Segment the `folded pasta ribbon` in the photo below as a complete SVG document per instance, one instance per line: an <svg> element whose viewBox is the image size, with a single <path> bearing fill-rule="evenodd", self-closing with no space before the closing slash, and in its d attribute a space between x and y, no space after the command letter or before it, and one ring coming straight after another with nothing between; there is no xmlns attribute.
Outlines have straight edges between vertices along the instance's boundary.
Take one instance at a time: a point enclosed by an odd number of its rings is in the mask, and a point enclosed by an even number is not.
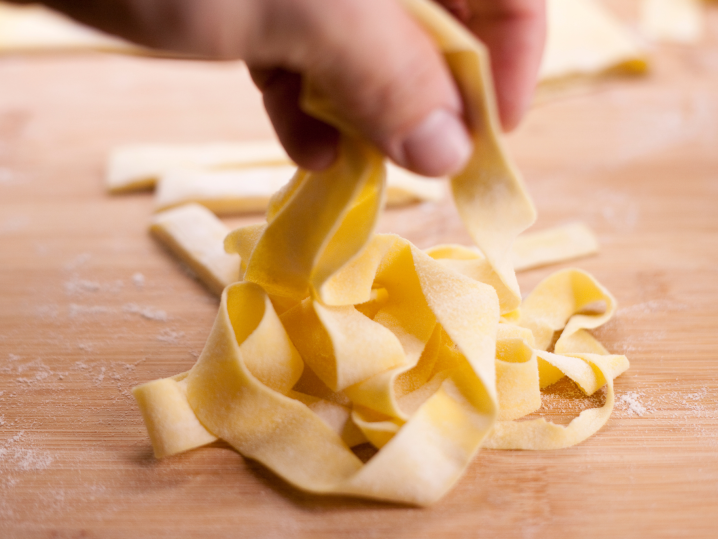
<svg viewBox="0 0 718 539"><path fill-rule="evenodd" d="M615 300L588 273L568 269L545 280L522 304L511 260L513 240L534 220L534 209L502 146L484 47L440 8L427 0L408 0L403 3L436 40L465 95L474 133L475 153L466 169L451 180L458 209L482 253L448 245L425 252L396 235L373 234L384 196L383 157L345 129L337 162L327 172L300 171L270 202L266 224L239 228L225 239L226 251L240 254L243 280L224 289L218 314L201 357L189 372L134 388L157 457L172 455L222 438L245 456L259 461L292 484L309 492L343 494L421 505L433 503L453 487L480 447L534 449L566 447L587 438L605 423L613 406L612 379L628 367L625 357L611 355L587 332L605 322L615 310ZM604 407L584 412L565 427L540 420L516 421L541 407L540 389L566 375L589 394L608 385ZM342 127L341 117L311 84L305 98L309 111ZM380 451L364 464L350 448L368 441ZM546 352L556 331L563 331L552 352Z"/></svg>

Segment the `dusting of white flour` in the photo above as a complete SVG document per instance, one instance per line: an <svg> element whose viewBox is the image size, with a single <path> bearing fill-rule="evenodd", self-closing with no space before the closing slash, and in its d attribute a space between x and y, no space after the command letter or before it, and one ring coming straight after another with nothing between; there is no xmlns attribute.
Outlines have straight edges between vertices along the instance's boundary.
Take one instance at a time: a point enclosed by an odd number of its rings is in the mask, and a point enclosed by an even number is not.
<svg viewBox="0 0 718 539"><path fill-rule="evenodd" d="M132 275L132 281L134 285L138 288L140 288L144 287L145 283L145 277L142 273L138 272L137 272Z"/></svg>
<svg viewBox="0 0 718 539"><path fill-rule="evenodd" d="M616 404L616 408L622 410L626 410L630 415L643 416L647 414L648 410L644 404L640 401L640 395L636 392L628 392L618 397Z"/></svg>

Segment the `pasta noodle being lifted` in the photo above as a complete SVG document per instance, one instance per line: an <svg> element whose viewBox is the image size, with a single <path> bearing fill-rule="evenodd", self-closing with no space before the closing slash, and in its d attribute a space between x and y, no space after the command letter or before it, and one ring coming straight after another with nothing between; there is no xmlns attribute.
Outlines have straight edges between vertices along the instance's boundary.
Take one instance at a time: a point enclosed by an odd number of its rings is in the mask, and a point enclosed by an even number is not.
<svg viewBox="0 0 718 539"><path fill-rule="evenodd" d="M310 492L344 494L419 505L434 503L453 486L481 446L502 449L549 449L571 446L593 434L608 420L613 404L612 380L629 366L626 357L611 355L587 332L608 320L615 310L614 298L586 272L566 269L548 278L522 303L511 256L514 238L534 221L534 209L501 143L485 48L439 7L425 0L404 0L405 6L434 38L464 95L476 150L467 168L450 181L459 213L483 255L467 255L465 248L446 246L424 253L402 237L373 233L384 197L384 157L355 137L309 81L305 109L343 129L339 160L331 169L317 174L299 170L292 181L271 199L266 224L237 229L225 239L226 251L240 254L245 279L224 289L217 318L200 358L190 372L146 384L133 389L158 457L179 453L222 438L246 457L258 460L293 485ZM515 421L540 408L540 389L567 375L589 395L607 385L607 398L603 407L584 411L565 428L543 420ZM367 440L380 450L365 464L349 448ZM547 351L557 330L562 332L551 353Z"/></svg>

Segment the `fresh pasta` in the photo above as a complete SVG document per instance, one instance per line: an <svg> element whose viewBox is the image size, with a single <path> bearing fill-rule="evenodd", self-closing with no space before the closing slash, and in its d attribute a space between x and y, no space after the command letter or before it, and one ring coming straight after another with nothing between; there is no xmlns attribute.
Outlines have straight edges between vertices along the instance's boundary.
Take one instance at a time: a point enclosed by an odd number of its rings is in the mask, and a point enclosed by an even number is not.
<svg viewBox="0 0 718 539"><path fill-rule="evenodd" d="M554 449L579 443L606 423L613 405L613 379L629 366L625 356L610 355L589 332L612 317L616 301L591 275L579 270L563 270L546 279L522 302L514 271L512 248L515 238L532 223L536 214L522 183L502 144L485 48L439 7L427 0L404 0L405 6L435 39L465 97L476 150L465 170L450 180L457 208L480 251L449 245L424 252L397 235L373 233L386 194L383 156L352 134L332 105L308 81L305 108L343 130L339 160L323 172L301 171L270 200L266 224L241 228L227 235L225 249L240 256L243 279L223 290L219 311L202 355L188 373L138 386L134 391L158 458L178 453L222 438L246 457L258 460L294 486L313 493L349 495L419 505L434 503L454 485L481 447L504 449ZM541 420L516 421L541 407L540 390L566 375L590 395L606 385L607 397L603 407L584 411L566 427ZM379 451L365 464L350 449L367 441ZM562 334L549 352L555 331Z"/></svg>

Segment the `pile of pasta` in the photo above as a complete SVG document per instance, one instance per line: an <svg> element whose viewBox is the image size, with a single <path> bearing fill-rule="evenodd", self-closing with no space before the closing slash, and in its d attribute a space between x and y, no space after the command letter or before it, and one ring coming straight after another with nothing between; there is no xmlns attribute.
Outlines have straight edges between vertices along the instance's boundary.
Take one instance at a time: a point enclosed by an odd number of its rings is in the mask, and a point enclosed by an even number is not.
<svg viewBox="0 0 718 539"><path fill-rule="evenodd" d="M581 442L603 426L614 408L613 379L629 367L626 357L610 354L588 331L608 321L615 309L615 300L591 275L579 270L563 270L547 278L522 302L511 259L513 241L535 220L535 211L501 141L485 49L437 5L425 0L404 0L405 6L435 39L465 98L476 149L466 169L450 180L456 206L478 249L449 244L422 251L400 236L373 233L385 196L384 157L353 134L309 80L304 105L309 112L343 129L339 160L324 172L301 171L270 200L266 224L243 227L227 235L224 249L241 257L240 279L223 290L219 312L202 354L191 371L134 388L155 452L161 458L223 439L248 458L258 460L294 486L310 492L340 494L421 505L434 503L456 483L479 449L559 449ZM568 375L588 396L606 386L605 405L584 411L565 427L540 419L518 420L541 407L540 390ZM366 464L350 448L368 442L379 450Z"/></svg>

